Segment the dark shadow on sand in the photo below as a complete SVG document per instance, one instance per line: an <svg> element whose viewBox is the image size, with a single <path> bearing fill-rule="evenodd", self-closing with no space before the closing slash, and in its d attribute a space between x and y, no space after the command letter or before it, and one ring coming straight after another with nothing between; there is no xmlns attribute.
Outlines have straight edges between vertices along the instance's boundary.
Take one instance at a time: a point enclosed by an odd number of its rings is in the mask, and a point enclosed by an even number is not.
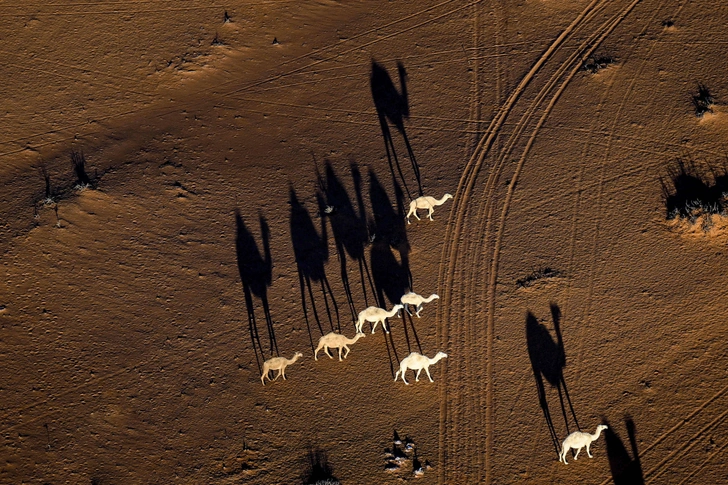
<svg viewBox="0 0 728 485"><path fill-rule="evenodd" d="M259 372L262 371L262 361L266 360L260 340L254 306L253 296L257 297L262 304L270 346L270 356L279 355L267 297L267 290L272 282L272 263L269 239L270 233L268 225L264 216L259 213L259 221L263 248L263 252L261 256L256 240L245 224L239 210L235 209L236 233L236 253L239 273L243 288L249 324L249 330L251 341L255 350Z"/></svg>
<svg viewBox="0 0 728 485"><path fill-rule="evenodd" d="M318 183L326 209L325 214L333 235L340 267L340 272L353 322L356 322L358 314L351 288L347 263L347 259L351 258L358 266L359 276L365 302L364 307L370 306L367 289L373 290L374 286L371 273L365 254L365 249L368 243L368 235L365 209L361 189L361 175L356 164L352 163L350 167L353 181L356 201L356 208L343 183L337 176L330 162L325 161L325 175L319 174Z"/></svg>
<svg viewBox="0 0 728 485"><path fill-rule="evenodd" d="M557 389L561 408L566 428L565 436L571 433L566 408L567 403L577 430L581 430L571 402L563 374L563 370L566 365L566 359L560 325L561 313L557 304L551 304L550 308L556 337L555 341L548 328L540 323L536 317L529 311L526 317L526 334L527 346L538 394L539 403L545 417L557 456L560 450L559 435L556 431L549 408L546 389L546 383Z"/></svg>
<svg viewBox="0 0 728 485"><path fill-rule="evenodd" d="M623 442L605 418L602 423L609 427L605 432L607 452L614 485L644 485L645 482L637 445L635 425L631 417L627 416L624 419L630 445L630 451L627 450Z"/></svg>
<svg viewBox="0 0 728 485"><path fill-rule="evenodd" d="M402 63L398 61L397 65L400 87L399 91L386 69L373 59L371 69L370 86L373 100L377 113L384 142L389 166L394 179L398 176L410 200L423 195L419 167L415 158L409 139L405 130L404 122L409 116L409 102L407 88L407 73ZM405 144L417 187L417 195L413 195L408 185L397 155L389 125L390 122L395 127L402 137Z"/></svg>
<svg viewBox="0 0 728 485"><path fill-rule="evenodd" d="M290 186L289 191L289 202L291 207L290 222L291 237L298 272L302 306L309 334L312 351L315 350L314 335L311 329L307 299L310 303L314 319L321 335L336 330L340 333L339 311L325 271L325 265L328 260L328 246L326 226L322 216L320 221L321 231L317 230L307 209L299 202L295 190ZM316 299L312 284L320 285L320 290L323 297L330 328L324 329L316 304ZM319 214L323 213L324 207L323 200L319 199ZM320 336L316 336L316 343Z"/></svg>

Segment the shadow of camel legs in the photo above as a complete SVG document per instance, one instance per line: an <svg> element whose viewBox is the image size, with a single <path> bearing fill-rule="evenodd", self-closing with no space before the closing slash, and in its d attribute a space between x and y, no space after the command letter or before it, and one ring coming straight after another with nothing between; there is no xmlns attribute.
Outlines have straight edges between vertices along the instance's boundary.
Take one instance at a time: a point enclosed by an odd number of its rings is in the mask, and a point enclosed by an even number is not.
<svg viewBox="0 0 728 485"><path fill-rule="evenodd" d="M614 485L645 485L644 477L637 446L635 427L632 417L626 416L625 423L629 439L631 451L631 456L624 444L607 420L603 418L603 424L609 426L605 433L605 437L610 468Z"/></svg>

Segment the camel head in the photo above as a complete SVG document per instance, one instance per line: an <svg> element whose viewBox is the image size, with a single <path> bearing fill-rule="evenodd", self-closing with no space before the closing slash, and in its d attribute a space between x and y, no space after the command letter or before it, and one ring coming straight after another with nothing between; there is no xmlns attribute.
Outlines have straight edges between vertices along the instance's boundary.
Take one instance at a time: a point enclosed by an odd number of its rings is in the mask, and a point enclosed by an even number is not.
<svg viewBox="0 0 728 485"><path fill-rule="evenodd" d="M295 360L303 356L304 355L300 352L296 352L294 355L293 360Z"/></svg>
<svg viewBox="0 0 728 485"><path fill-rule="evenodd" d="M601 424L597 426L597 432L600 432L604 430L608 429L608 426L603 424Z"/></svg>
<svg viewBox="0 0 728 485"><path fill-rule="evenodd" d="M451 199L453 199L453 196L451 194L447 193L443 196L444 200Z"/></svg>
<svg viewBox="0 0 728 485"><path fill-rule="evenodd" d="M404 306L403 304L396 304L391 310L397 312L405 307Z"/></svg>

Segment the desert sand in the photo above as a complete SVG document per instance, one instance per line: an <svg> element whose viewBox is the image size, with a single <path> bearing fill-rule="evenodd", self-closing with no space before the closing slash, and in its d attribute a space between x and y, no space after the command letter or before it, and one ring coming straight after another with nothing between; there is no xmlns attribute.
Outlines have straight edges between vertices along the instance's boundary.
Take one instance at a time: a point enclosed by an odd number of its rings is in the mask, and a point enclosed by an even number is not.
<svg viewBox="0 0 728 485"><path fill-rule="evenodd" d="M0 369L1 484L391 484L708 484L728 482L728 357L726 352L728 201L725 49L728 42L728 11L718 2L652 0L392 1L111 1L0 3L2 82L0 188ZM370 305L391 309L409 290L435 298L417 315L392 316L372 334L369 322L345 360L312 357L320 336L333 331L354 338L357 313ZM559 463L560 442L572 431L594 432L600 423L610 426L577 460ZM401 360L413 351L432 357L441 351L449 355L420 376L393 382ZM405 221L411 200L421 195L438 198L454 195L421 220ZM304 355L286 368L286 378L260 384L265 359Z"/></svg>

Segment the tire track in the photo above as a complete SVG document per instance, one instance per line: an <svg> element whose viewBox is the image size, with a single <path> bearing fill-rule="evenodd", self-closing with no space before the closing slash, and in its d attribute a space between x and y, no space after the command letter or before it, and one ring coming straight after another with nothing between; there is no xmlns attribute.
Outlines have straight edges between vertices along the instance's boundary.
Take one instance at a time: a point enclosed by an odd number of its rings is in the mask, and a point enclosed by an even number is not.
<svg viewBox="0 0 728 485"><path fill-rule="evenodd" d="M548 95L568 67L578 58L578 54L595 39L591 38L580 45L566 61L562 62L545 86L541 89L536 98L528 107L516 125L505 145L499 152L497 161L485 189L487 195L477 218L479 229L475 234L485 234L484 240L486 248L491 244L496 244L498 240L491 242L493 235L492 223L495 206L493 202L498 178L502 172L506 162L517 142L534 116L536 109L541 106ZM493 404L488 380L479 380L480 386L478 394L480 402L480 409L492 408ZM471 261L465 266L471 268L478 268L482 267L481 252L476 248L465 250L465 254L472 254ZM465 321L471 321L480 313L476 303L481 299L471 298L466 309ZM490 335L481 333L477 341L476 348L492 349L492 329ZM482 271L477 271L477 276L472 278L468 290L463 293L472 294L477 289L478 277ZM487 361L484 369L479 369L479 375L493 375ZM590 15L585 17L583 22L589 21L599 11L593 11ZM472 245L476 246L481 242L473 240ZM531 139L534 139L539 127L537 127ZM490 311L490 307L485 307L486 314ZM553 98L550 107L556 102ZM494 279L497 274L491 273ZM516 183L511 181L513 187ZM497 258L497 253L492 256ZM489 262L492 266L493 259ZM486 291L477 294L487 293Z"/></svg>
<svg viewBox="0 0 728 485"><path fill-rule="evenodd" d="M440 278L445 287L441 292L445 295L445 303L439 308L451 308L454 300L452 286L455 276L458 254L462 248L468 249L468 241L460 242L464 229L464 221L477 176L485 158L508 116L532 79L545 63L568 36L606 6L606 2L592 1L550 46L521 81L495 116L484 136L466 166L456 192L456 206L451 214L442 260L446 263L441 267ZM487 293L488 297L488 320L485 333L479 340L485 340L486 347L485 372L485 424L485 455L482 460L485 464L485 481L490 483L493 442L492 429L493 405L492 372L492 345L495 304L495 276L505 220L515 184L528 152L538 131L571 78L578 69L578 65L552 98L528 142L509 187L496 236L491 262ZM504 156L496 161L486 184L485 197L486 203L481 212L489 215L486 229L485 246L489 243L488 229L494 208L489 202L495 190L496 182L503 168L503 162L508 157ZM515 142L527 125L536 109L545 99L546 90L536 100L527 111L511 139ZM602 24L599 43L614 29L640 0L636 0L613 21ZM450 467L444 455L446 436L440 436L441 471L439 480L444 483ZM438 310L438 334L447 344L451 340L447 326L443 326L443 311ZM441 399L448 400L448 388L443 388ZM458 423L453 422L449 424L457 437ZM466 278L468 289L474 288L473 278ZM572 60L561 64L561 73L568 68ZM465 315L471 313L475 306L466 306ZM448 419L448 412L441 412L441 420ZM441 403L441 410L447 411L447 403ZM464 272L475 266L466 264ZM440 428L448 432L444 422ZM551 89L556 83L549 83Z"/></svg>
<svg viewBox="0 0 728 485"><path fill-rule="evenodd" d="M652 55L657 42L653 41L635 76L633 76L623 96L612 121L611 125L607 131L607 143L598 169L599 179L597 186L597 195L595 203L597 216L593 227L590 232L592 236L592 250L590 258L591 268L587 289L587 295L583 305L579 321L586 322L586 316L591 314L594 289L599 269L595 270L597 258L599 252L599 242L601 226L602 203L604 194L605 165L610 156L613 146L617 125L622 116L626 103L633 91L637 81L640 77ZM585 339L581 337L585 331L584 325L578 325L575 335L577 344L576 351L577 361L582 361L585 353ZM654 9L649 19L644 25L639 37L653 24L664 4L664 0ZM578 368L574 379L579 379L580 375ZM680 5L678 12L682 9Z"/></svg>

